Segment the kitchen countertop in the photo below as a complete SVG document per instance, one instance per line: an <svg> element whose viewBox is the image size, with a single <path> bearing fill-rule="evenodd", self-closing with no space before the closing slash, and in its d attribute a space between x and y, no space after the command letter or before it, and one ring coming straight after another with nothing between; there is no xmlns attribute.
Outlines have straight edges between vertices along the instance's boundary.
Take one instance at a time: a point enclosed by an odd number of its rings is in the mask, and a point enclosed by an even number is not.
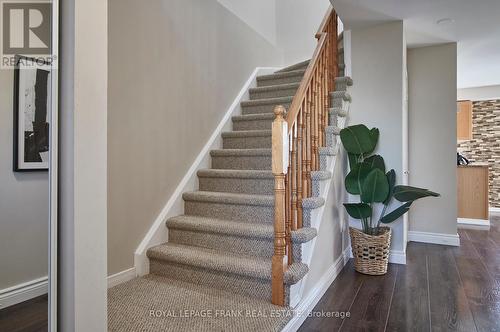
<svg viewBox="0 0 500 332"><path fill-rule="evenodd" d="M489 167L489 164L485 163L471 163L468 165L457 165L457 167Z"/></svg>

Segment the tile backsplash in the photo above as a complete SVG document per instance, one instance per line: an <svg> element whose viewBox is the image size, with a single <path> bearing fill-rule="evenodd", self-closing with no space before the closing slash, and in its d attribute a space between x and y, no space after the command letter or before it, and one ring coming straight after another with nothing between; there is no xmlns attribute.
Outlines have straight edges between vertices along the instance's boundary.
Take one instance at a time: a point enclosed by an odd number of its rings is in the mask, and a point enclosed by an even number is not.
<svg viewBox="0 0 500 332"><path fill-rule="evenodd" d="M490 206L500 208L500 100L489 100L485 101L473 101L473 140L462 141L457 143L457 150L472 162L488 163L489 167Z"/></svg>

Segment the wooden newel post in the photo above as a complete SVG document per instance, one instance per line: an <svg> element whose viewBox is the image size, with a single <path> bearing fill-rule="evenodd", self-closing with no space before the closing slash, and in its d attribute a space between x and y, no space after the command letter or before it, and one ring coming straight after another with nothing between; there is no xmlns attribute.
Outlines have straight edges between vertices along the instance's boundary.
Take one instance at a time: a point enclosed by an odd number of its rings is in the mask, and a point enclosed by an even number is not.
<svg viewBox="0 0 500 332"><path fill-rule="evenodd" d="M288 156L289 152L288 143L288 130L287 123L284 118L285 110L284 106L277 106L274 110L276 117L272 125L272 170L275 180L275 205L274 228L274 254L272 260L272 303L281 306L285 306L285 296L284 275L287 266L286 245L286 229L285 224L286 220L285 211L285 176L288 166Z"/></svg>

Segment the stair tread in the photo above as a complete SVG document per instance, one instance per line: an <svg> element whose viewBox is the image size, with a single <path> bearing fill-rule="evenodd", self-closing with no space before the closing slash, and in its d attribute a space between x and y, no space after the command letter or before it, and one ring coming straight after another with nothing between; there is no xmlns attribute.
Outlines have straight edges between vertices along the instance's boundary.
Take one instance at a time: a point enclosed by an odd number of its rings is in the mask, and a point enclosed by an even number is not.
<svg viewBox="0 0 500 332"><path fill-rule="evenodd" d="M185 192L183 195L183 199L186 201L197 201L213 203L232 204L244 205L261 206L274 206L274 195L264 195L248 194L234 193L222 192L200 191L194 191L192 192Z"/></svg>
<svg viewBox="0 0 500 332"><path fill-rule="evenodd" d="M331 178L332 177L332 173L330 171L326 171L321 170L317 171L312 171L311 174L311 180L327 180Z"/></svg>
<svg viewBox="0 0 500 332"><path fill-rule="evenodd" d="M271 120L271 121L275 119L275 114L270 112L271 113L261 113L253 114L241 115L233 116L232 118L233 122L238 121L246 121L265 120Z"/></svg>
<svg viewBox="0 0 500 332"><path fill-rule="evenodd" d="M148 258L200 268L266 280L271 280L272 276L272 263L270 258L266 258L236 254L234 253L222 252L217 250L190 246L170 243L164 243L148 250L147 254ZM299 281L307 274L308 268L306 264L296 262L289 266L285 274L285 283L289 284L293 284Z"/></svg>
<svg viewBox="0 0 500 332"><path fill-rule="evenodd" d="M211 156L271 156L273 151L269 148L261 148L259 149L217 149L213 150L210 152Z"/></svg>
<svg viewBox="0 0 500 332"><path fill-rule="evenodd" d="M243 222L196 216L185 215L181 215L167 220L166 224L169 229L178 229L202 232L231 235L249 238L258 238L272 240L274 239L274 228L273 224L255 223L247 223ZM291 238L293 243L305 243L311 240L317 235L317 231L312 228L305 227L301 229L291 232Z"/></svg>
<svg viewBox="0 0 500 332"><path fill-rule="evenodd" d="M197 172L198 177L204 177L227 178L240 178L263 179L274 179L274 175L273 175L271 170L267 171L268 170L250 170L216 169L202 169Z"/></svg>
<svg viewBox="0 0 500 332"><path fill-rule="evenodd" d="M224 132L221 134L222 138L226 138L245 137L261 137L272 136L272 130L242 130L238 131L234 131Z"/></svg>
<svg viewBox="0 0 500 332"><path fill-rule="evenodd" d="M274 207L274 195L252 194L248 194L224 192L201 191L183 192L183 197L184 201L192 201L223 204L240 205ZM309 197L307 198L303 198L302 202L303 208L312 209L318 208L325 204L325 200L321 197ZM327 148L320 148L320 154L322 149L329 149Z"/></svg>
<svg viewBox="0 0 500 332"><path fill-rule="evenodd" d="M301 69L297 70L293 70L285 72L278 72L271 74L258 76L256 81L262 81L279 79L297 76L302 76L304 75L306 70L304 69Z"/></svg>
<svg viewBox="0 0 500 332"><path fill-rule="evenodd" d="M337 115L341 117L345 117L346 116L348 112L342 108L338 107L334 107L329 109L329 113L331 113Z"/></svg>
<svg viewBox="0 0 500 332"><path fill-rule="evenodd" d="M337 149L333 147L320 147L318 152L320 155L335 156L337 153Z"/></svg>
<svg viewBox="0 0 500 332"><path fill-rule="evenodd" d="M288 97L287 97L265 98L252 100L242 101L241 104L242 107L256 106L263 105L278 105L282 104L291 103L293 99L293 95Z"/></svg>
<svg viewBox="0 0 500 332"><path fill-rule="evenodd" d="M331 97L336 98L341 98L346 101L351 101L352 99L351 95L348 92L344 91L333 91L335 92L331 92Z"/></svg>
<svg viewBox="0 0 500 332"><path fill-rule="evenodd" d="M276 73L280 73L287 72L300 68L308 66L310 59L308 59L292 65L286 67L281 69L281 70L276 71Z"/></svg>
<svg viewBox="0 0 500 332"><path fill-rule="evenodd" d="M346 83L348 87L353 85L353 81L351 77L347 76L340 76L335 79L336 84L337 83Z"/></svg>
<svg viewBox="0 0 500 332"><path fill-rule="evenodd" d="M250 90L250 94L255 93L270 91L286 90L290 89L297 88L300 86L300 82L296 82L298 83L288 83L273 85L268 86L251 88Z"/></svg>
<svg viewBox="0 0 500 332"><path fill-rule="evenodd" d="M328 126L325 128L325 132L328 134L339 135L341 130L342 129L337 126Z"/></svg>

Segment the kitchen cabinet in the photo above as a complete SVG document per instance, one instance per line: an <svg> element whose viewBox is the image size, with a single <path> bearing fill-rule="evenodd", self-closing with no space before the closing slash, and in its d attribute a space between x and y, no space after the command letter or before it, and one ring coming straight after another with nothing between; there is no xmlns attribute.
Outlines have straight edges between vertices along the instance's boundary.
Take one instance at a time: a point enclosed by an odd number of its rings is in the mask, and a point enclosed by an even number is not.
<svg viewBox="0 0 500 332"><path fill-rule="evenodd" d="M472 129L473 131L472 114L473 108L472 101L457 101L457 140L461 141L462 140L471 140L473 137Z"/></svg>
<svg viewBox="0 0 500 332"><path fill-rule="evenodd" d="M488 165L484 164L468 164L470 165L458 166L457 170L458 208L458 218L489 220L489 172Z"/></svg>

